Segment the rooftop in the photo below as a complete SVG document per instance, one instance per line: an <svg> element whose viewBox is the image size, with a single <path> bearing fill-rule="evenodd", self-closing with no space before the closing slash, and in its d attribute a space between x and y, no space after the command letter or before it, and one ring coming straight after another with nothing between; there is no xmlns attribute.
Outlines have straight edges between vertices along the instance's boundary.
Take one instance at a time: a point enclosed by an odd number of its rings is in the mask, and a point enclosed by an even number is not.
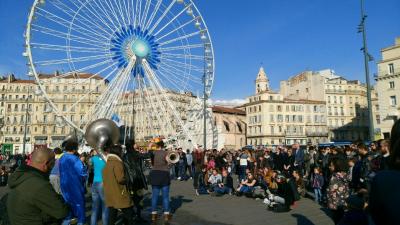
<svg viewBox="0 0 400 225"><path fill-rule="evenodd" d="M242 110L235 108L231 108L220 106L213 106L212 109L213 112L216 113L223 113L228 114L241 115L245 116L246 114L246 112Z"/></svg>

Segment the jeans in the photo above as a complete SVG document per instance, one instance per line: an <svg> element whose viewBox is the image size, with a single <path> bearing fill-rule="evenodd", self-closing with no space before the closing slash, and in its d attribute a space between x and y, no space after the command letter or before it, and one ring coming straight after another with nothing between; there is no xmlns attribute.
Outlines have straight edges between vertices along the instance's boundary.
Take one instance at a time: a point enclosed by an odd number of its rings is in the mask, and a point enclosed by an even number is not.
<svg viewBox="0 0 400 225"><path fill-rule="evenodd" d="M163 186L157 186L153 185L152 188L152 202L151 200L152 205L151 208L153 213L157 212L157 206L160 190L162 193L162 200L164 213L169 213L170 211L170 210L169 191L170 187L169 185Z"/></svg>
<svg viewBox="0 0 400 225"><path fill-rule="evenodd" d="M228 194L232 192L232 189L225 186L222 187L216 186L214 189L215 192L219 194Z"/></svg>
<svg viewBox="0 0 400 225"><path fill-rule="evenodd" d="M314 188L315 200L315 202L320 202L322 199L321 189L319 188Z"/></svg>
<svg viewBox="0 0 400 225"><path fill-rule="evenodd" d="M102 223L103 225L107 225L108 219L108 209L105 204L104 194L103 183L94 182L91 189L92 193L92 204L91 225L97 225L97 220L99 212L101 206L102 218Z"/></svg>
<svg viewBox="0 0 400 225"><path fill-rule="evenodd" d="M179 176L182 180L185 179L186 175L186 165L182 164L179 165L178 178Z"/></svg>
<svg viewBox="0 0 400 225"><path fill-rule="evenodd" d="M246 172L247 166L242 166L242 164L239 168L239 181L245 180L246 178Z"/></svg>
<svg viewBox="0 0 400 225"><path fill-rule="evenodd" d="M241 187L240 190L241 193L250 193L254 191L254 187L252 187L244 185L244 186Z"/></svg>

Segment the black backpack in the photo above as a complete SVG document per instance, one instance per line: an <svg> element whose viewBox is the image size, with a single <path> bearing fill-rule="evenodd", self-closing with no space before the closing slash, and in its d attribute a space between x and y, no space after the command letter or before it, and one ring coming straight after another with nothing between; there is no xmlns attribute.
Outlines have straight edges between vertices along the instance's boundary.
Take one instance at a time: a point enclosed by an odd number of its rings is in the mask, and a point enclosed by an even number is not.
<svg viewBox="0 0 400 225"><path fill-rule="evenodd" d="M7 202L8 194L5 194L0 200L0 225L10 225L10 223L7 212L7 208L6 206Z"/></svg>
<svg viewBox="0 0 400 225"><path fill-rule="evenodd" d="M147 191L147 184L144 183L142 179L145 179L141 177L143 176L143 175L139 167L140 165L135 165L135 163L139 163L140 164L140 162L136 162L130 159L129 155L125 154L122 159L123 163L127 189L130 194L133 195L135 191L142 189L146 189Z"/></svg>

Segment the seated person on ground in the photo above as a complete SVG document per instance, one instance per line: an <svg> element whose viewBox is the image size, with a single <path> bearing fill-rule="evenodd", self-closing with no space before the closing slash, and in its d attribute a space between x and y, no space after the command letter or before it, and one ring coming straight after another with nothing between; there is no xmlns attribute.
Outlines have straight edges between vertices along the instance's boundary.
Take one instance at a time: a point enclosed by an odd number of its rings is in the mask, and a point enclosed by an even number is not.
<svg viewBox="0 0 400 225"><path fill-rule="evenodd" d="M222 182L218 183L216 187L214 189L215 192L220 195L227 194L231 194L233 189L233 180L231 176L230 175L227 170L223 170L222 173Z"/></svg>
<svg viewBox="0 0 400 225"><path fill-rule="evenodd" d="M248 194L253 192L256 184L256 180L251 172L247 174L247 179L241 182L240 186L237 189L238 194Z"/></svg>
<svg viewBox="0 0 400 225"><path fill-rule="evenodd" d="M268 205L270 207L274 207L279 204L284 208L289 211L291 205L294 203L294 199L293 192L285 177L280 174L276 176L278 187L274 195L272 192L268 191L267 192L269 196L267 196L269 197L264 199L264 203Z"/></svg>
<svg viewBox="0 0 400 225"><path fill-rule="evenodd" d="M219 185L217 184L222 183L222 178L221 174L218 173L217 169L212 169L212 173L210 177L208 178L208 182L210 186L210 191L214 191L214 189Z"/></svg>

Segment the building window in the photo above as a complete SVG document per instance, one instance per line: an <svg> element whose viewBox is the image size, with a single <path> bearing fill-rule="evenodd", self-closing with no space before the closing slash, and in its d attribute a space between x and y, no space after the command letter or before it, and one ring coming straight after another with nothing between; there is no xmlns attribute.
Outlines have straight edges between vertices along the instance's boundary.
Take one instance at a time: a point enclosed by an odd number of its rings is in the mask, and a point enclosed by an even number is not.
<svg viewBox="0 0 400 225"><path fill-rule="evenodd" d="M340 104L343 104L343 98L344 97L340 96Z"/></svg>
<svg viewBox="0 0 400 225"><path fill-rule="evenodd" d="M328 103L331 103L331 96L328 96Z"/></svg>
<svg viewBox="0 0 400 225"><path fill-rule="evenodd" d="M395 87L395 82L394 81L390 81L389 83L389 87L390 89L394 89Z"/></svg>
<svg viewBox="0 0 400 225"><path fill-rule="evenodd" d="M274 126L271 126L271 134L274 134Z"/></svg>
<svg viewBox="0 0 400 225"><path fill-rule="evenodd" d="M67 109L67 107L64 103L63 108L64 113Z"/></svg>
<svg viewBox="0 0 400 225"><path fill-rule="evenodd" d="M394 65L395 64L392 63L388 64L389 75L390 74L394 74Z"/></svg>
<svg viewBox="0 0 400 225"><path fill-rule="evenodd" d="M390 96L390 102L391 106L396 106L397 104L396 96Z"/></svg>
<svg viewBox="0 0 400 225"><path fill-rule="evenodd" d="M376 115L376 122L377 124L381 124L380 115Z"/></svg>

